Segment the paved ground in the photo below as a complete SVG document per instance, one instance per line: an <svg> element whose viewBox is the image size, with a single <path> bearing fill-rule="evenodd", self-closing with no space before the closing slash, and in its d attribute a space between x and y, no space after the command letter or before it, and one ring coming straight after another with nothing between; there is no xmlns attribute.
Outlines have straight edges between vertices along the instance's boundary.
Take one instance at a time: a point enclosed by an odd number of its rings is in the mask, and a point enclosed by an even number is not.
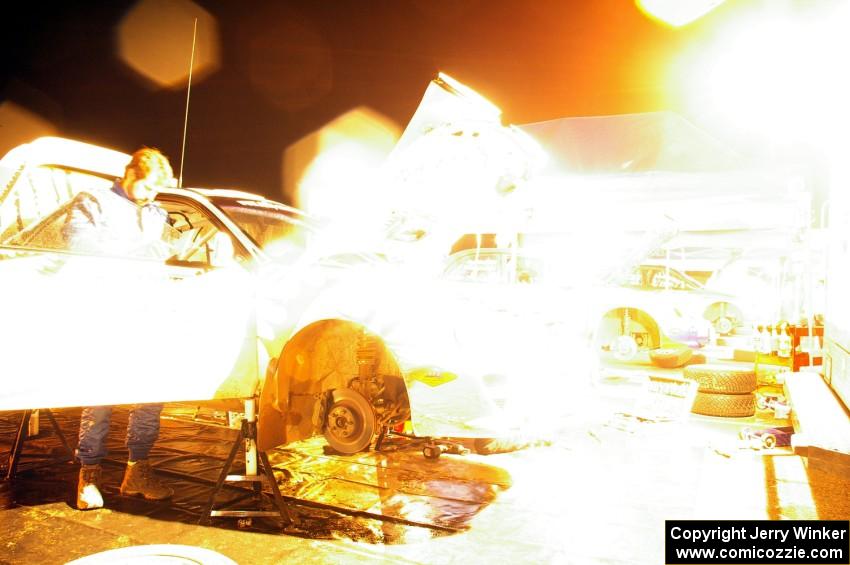
<svg viewBox="0 0 850 565"><path fill-rule="evenodd" d="M736 438L742 426L762 427L783 424L764 411L751 418L711 418L686 413L680 421L655 422L619 415L633 409L642 389L634 380L613 381L595 389L595 410L563 418L551 431L551 443L498 454L443 455L438 461L428 461L414 448L344 457L328 453L319 439L269 453L282 490L301 526L282 528L277 520L255 519L250 526L239 528L233 518L216 518L211 525L199 525L210 490L228 452L234 430L193 422L183 407L171 406L155 456L155 465L176 489L175 499L167 504L150 504L117 496L123 456L119 424L110 439L114 458L107 466L107 508L89 512L78 512L69 505L77 468L74 464L49 461L41 467L32 456L62 451L42 418L42 435L28 442L19 475L0 496L0 563L61 563L109 549L141 544L182 544L215 550L239 563L492 563L663 564L663 528L665 519L850 519L846 477L821 469L807 469L806 461L785 447L767 451L754 449ZM10 449L18 415L0 414L0 458ZM57 413L62 428L72 436L76 428L74 410ZM230 489L216 500L217 507L241 493Z"/></svg>

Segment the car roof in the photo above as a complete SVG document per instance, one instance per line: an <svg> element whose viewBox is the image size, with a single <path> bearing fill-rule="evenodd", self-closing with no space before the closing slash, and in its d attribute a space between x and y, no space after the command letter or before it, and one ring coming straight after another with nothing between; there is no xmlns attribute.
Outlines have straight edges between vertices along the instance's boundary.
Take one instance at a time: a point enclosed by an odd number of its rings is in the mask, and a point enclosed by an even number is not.
<svg viewBox="0 0 850 565"><path fill-rule="evenodd" d="M70 168L87 172L104 177L118 177L122 175L127 164L131 157L125 153L75 140L51 136L45 136L24 144L19 145L12 149L0 159L0 167L17 168L23 165L31 166L49 165Z"/></svg>
<svg viewBox="0 0 850 565"><path fill-rule="evenodd" d="M198 194L210 200L220 202L224 200L231 200L243 204L272 208L305 218L311 216L304 211L298 208L267 198L262 195L246 191L236 189L216 188L202 188L192 187L190 188L169 188L162 191L168 193L179 193L180 190Z"/></svg>

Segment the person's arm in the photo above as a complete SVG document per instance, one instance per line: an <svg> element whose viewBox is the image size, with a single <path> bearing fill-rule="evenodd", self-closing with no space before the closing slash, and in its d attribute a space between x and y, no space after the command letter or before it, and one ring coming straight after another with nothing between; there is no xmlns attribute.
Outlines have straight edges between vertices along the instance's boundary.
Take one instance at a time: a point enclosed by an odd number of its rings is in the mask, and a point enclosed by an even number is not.
<svg viewBox="0 0 850 565"><path fill-rule="evenodd" d="M100 202L91 194L84 191L75 196L69 204L68 212L62 232L66 249L71 251L88 252L96 250L99 246L102 227L102 208Z"/></svg>

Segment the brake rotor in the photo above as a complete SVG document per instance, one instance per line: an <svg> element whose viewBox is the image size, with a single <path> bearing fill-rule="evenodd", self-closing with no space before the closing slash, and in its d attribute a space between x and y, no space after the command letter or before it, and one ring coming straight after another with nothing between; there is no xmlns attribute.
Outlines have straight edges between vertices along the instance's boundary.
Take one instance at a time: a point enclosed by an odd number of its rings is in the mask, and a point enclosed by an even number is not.
<svg viewBox="0 0 850 565"><path fill-rule="evenodd" d="M370 445L375 432L376 424L375 414L370 402L363 396L352 388L335 389L332 394L332 403L325 418L324 436L330 446L337 451L344 454L353 454L364 450Z"/></svg>

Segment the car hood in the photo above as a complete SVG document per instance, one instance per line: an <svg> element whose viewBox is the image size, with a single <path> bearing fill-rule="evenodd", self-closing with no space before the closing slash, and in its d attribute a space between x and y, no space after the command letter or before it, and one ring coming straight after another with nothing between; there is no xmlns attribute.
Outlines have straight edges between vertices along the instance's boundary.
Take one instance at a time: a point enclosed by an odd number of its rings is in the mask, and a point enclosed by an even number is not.
<svg viewBox="0 0 850 565"><path fill-rule="evenodd" d="M491 226L517 220L517 209L511 197L541 168L546 156L542 149L526 134L514 126L502 124L501 110L469 88L442 72L429 84L417 109L382 168L381 183L384 189L384 201L391 212L437 219L446 227L451 226L469 231L473 226Z"/></svg>
<svg viewBox="0 0 850 565"><path fill-rule="evenodd" d="M419 261L424 257L433 265L444 264L454 242L469 233L522 234L526 242L551 249L552 245L560 246L555 255L562 258L566 252L581 268L572 270L570 285L581 286L600 283L622 269L635 264L674 234L675 228L665 223L636 235L609 224L601 216L592 223L596 231L588 233L584 226L576 226L562 220L550 225L551 211L541 211L531 188L551 157L529 134L514 126L503 124L501 111L480 95L447 75L441 73L429 84L417 109L383 166L379 175L381 216L379 239L372 246L400 259ZM578 199L569 206L571 210L583 207Z"/></svg>

